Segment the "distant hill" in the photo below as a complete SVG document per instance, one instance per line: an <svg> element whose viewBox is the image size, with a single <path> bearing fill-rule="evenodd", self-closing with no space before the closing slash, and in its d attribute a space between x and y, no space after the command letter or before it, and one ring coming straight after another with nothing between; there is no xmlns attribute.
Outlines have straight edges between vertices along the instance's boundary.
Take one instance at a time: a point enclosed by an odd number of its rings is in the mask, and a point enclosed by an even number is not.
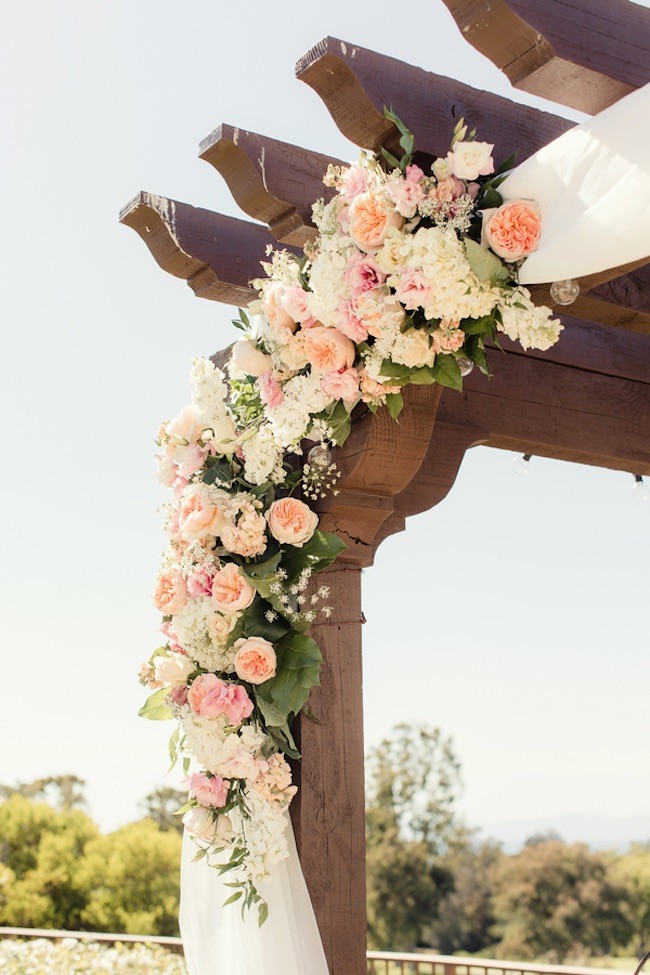
<svg viewBox="0 0 650 975"><path fill-rule="evenodd" d="M616 848L624 850L633 842L650 842L650 815L631 818L614 818L574 814L566 814L562 816L489 824L481 828L480 832L484 838L493 838L501 842L506 853L515 853L519 851L530 836L551 831L557 832L565 842L584 842L594 849Z"/></svg>

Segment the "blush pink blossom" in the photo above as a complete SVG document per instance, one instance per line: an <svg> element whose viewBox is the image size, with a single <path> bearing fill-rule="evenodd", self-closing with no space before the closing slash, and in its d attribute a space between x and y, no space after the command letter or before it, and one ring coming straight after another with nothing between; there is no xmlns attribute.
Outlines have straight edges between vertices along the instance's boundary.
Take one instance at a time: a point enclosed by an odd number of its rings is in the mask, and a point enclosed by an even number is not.
<svg viewBox="0 0 650 975"><path fill-rule="evenodd" d="M337 307L338 328L342 333L355 343L360 343L364 341L368 338L368 328L362 319L355 314L356 304L349 300L341 302Z"/></svg>
<svg viewBox="0 0 650 975"><path fill-rule="evenodd" d="M159 630L166 638L168 640L170 649L178 652L185 653L185 650L178 641L178 638L170 621L166 621L161 624Z"/></svg>
<svg viewBox="0 0 650 975"><path fill-rule="evenodd" d="M440 180L430 194L434 198L441 204L450 203L462 196L466 192L464 183L456 177L452 175Z"/></svg>
<svg viewBox="0 0 650 975"><path fill-rule="evenodd" d="M235 563L230 562L218 571L214 577L212 588L212 599L217 609L224 613L233 613L241 611L249 607L255 598L255 589L243 574Z"/></svg>
<svg viewBox="0 0 650 975"><path fill-rule="evenodd" d="M304 327L310 327L315 321L307 305L307 294L300 286L289 286L285 290L282 300L282 306L294 321L299 323Z"/></svg>
<svg viewBox="0 0 650 975"><path fill-rule="evenodd" d="M446 353L452 353L458 351L464 343L465 339L465 334L463 330L458 327L458 323L442 322L440 327L434 330L431 334L431 338L432 346L436 354L443 352Z"/></svg>
<svg viewBox="0 0 650 975"><path fill-rule="evenodd" d="M210 777L202 773L194 773L189 780L189 793L201 806L221 808L226 804L230 782L218 775Z"/></svg>
<svg viewBox="0 0 650 975"><path fill-rule="evenodd" d="M292 333L297 327L296 323L283 306L283 301L285 289L281 284L274 284L265 291L262 306L263 311L273 334L278 341L285 341L287 333Z"/></svg>
<svg viewBox="0 0 650 975"><path fill-rule="evenodd" d="M352 164L351 166L343 170L338 185L338 191L341 198L348 201L365 192L368 186L369 175L368 170L356 164Z"/></svg>
<svg viewBox="0 0 650 975"><path fill-rule="evenodd" d="M396 289L396 296L406 309L413 310L419 307L425 307L429 300L431 292L431 285L421 270L411 268L407 268L402 274L400 282Z"/></svg>
<svg viewBox="0 0 650 975"><path fill-rule="evenodd" d="M262 402L270 408L273 409L282 403L284 399L284 394L282 388L275 378L272 371L268 371L258 377L257 384Z"/></svg>
<svg viewBox="0 0 650 975"><path fill-rule="evenodd" d="M192 572L187 579L187 588L189 595L195 598L212 595L212 582L214 574L214 569L210 566L195 566Z"/></svg>
<svg viewBox="0 0 650 975"><path fill-rule="evenodd" d="M183 684L181 685L177 685L172 688L167 696L167 701L171 704L182 707L187 703L188 697L188 689L187 685Z"/></svg>
<svg viewBox="0 0 650 975"><path fill-rule="evenodd" d="M249 717L253 710L253 704L243 686L222 680L213 674L201 674L192 684L188 693L188 701L192 710L201 717L212 718L224 715L232 726L238 726L245 719Z"/></svg>
<svg viewBox="0 0 650 975"><path fill-rule="evenodd" d="M404 179L400 177L389 181L387 189L398 213L407 218L413 217L416 213L418 205L424 198L425 194L419 180L424 174L417 166L411 166L406 169L411 171L411 175Z"/></svg>
<svg viewBox="0 0 650 975"><path fill-rule="evenodd" d="M336 370L329 373L324 376L321 381L321 388L326 394L334 399L345 401L347 403L351 403L359 397L359 376L357 370L353 368L342 370Z"/></svg>
<svg viewBox="0 0 650 975"><path fill-rule="evenodd" d="M354 298L367 291L374 289L383 283L386 276L381 270L372 256L365 254L356 254L348 260L343 276L350 290L350 294Z"/></svg>

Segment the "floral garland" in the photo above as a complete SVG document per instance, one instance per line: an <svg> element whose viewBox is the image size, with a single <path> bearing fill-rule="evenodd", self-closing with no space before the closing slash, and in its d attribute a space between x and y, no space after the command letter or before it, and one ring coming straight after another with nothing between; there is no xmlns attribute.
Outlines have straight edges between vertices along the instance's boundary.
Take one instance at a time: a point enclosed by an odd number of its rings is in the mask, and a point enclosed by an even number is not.
<svg viewBox="0 0 650 975"><path fill-rule="evenodd" d="M513 159L494 171L491 145L477 141L461 120L455 127L449 154L434 161L428 176L413 161L413 136L395 115L385 112L400 130L403 157L362 155L357 165L329 168L323 183L335 192L312 208L318 234L301 259L286 251L272 251L264 278L254 282L260 296L234 324L248 334L233 346L225 374L208 359L194 360L191 404L159 430L159 475L172 492L164 520L169 542L154 594L166 641L142 668L141 679L153 692L139 713L150 719L178 718L170 744L172 763L182 754L186 774L192 761L201 769L190 775L183 822L198 843L198 854L222 872L232 871L232 897L245 909L257 905L261 924L268 910L258 888L273 865L286 857L287 810L295 791L286 757L299 758L290 728L293 718L306 708L309 691L319 680L321 652L307 631L316 618L329 616L328 588L311 582L312 576L332 563L345 546L338 537L318 530L318 517L309 505L335 488L338 473L330 449L346 442L353 410L360 402L373 412L385 404L395 419L403 407L402 386L437 382L458 389L474 365L489 375L484 344L503 332L526 348L547 349L557 341L562 326L517 283L517 266L538 246L541 230L540 208L530 199L503 203L498 188ZM313 443L305 463L301 460L305 441Z"/></svg>

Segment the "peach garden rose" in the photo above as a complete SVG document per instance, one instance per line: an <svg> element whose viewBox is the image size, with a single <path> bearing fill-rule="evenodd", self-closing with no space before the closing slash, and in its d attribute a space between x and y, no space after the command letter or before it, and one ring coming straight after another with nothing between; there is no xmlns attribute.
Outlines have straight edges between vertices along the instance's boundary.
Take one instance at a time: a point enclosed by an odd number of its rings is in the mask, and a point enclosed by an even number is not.
<svg viewBox="0 0 650 975"><path fill-rule="evenodd" d="M153 601L156 608L164 615L174 615L180 612L187 603L188 599L188 590L182 574L179 569L171 569L162 572L159 576L154 590Z"/></svg>
<svg viewBox="0 0 650 975"><path fill-rule="evenodd" d="M283 544L290 544L296 547L301 547L312 538L318 524L318 516L303 502L290 496L273 502L266 515L271 533L276 540Z"/></svg>
<svg viewBox="0 0 650 975"><path fill-rule="evenodd" d="M391 228L401 229L404 223L404 218L395 208L391 201L371 192L359 194L354 198L348 212L349 220L349 233L355 244L362 250L368 252L377 251L383 244Z"/></svg>
<svg viewBox="0 0 650 975"><path fill-rule="evenodd" d="M216 608L223 613L236 613L249 607L255 598L255 591L253 587L243 574L235 563L228 563L215 574L212 584L212 600Z"/></svg>
<svg viewBox="0 0 650 975"><path fill-rule="evenodd" d="M240 679L255 685L260 684L275 676L277 660L273 645L268 641L260 637L253 637L246 639L240 639L235 642L236 655L235 660L235 672Z"/></svg>
<svg viewBox="0 0 650 975"><path fill-rule="evenodd" d="M315 370L323 373L352 367L356 354L356 349L353 341L336 328L320 325L305 331L304 338L304 350L308 360Z"/></svg>
<svg viewBox="0 0 650 975"><path fill-rule="evenodd" d="M500 257L511 262L523 259L537 249L541 235L541 209L535 201L519 199L507 202L496 208L483 210L482 244L489 247Z"/></svg>

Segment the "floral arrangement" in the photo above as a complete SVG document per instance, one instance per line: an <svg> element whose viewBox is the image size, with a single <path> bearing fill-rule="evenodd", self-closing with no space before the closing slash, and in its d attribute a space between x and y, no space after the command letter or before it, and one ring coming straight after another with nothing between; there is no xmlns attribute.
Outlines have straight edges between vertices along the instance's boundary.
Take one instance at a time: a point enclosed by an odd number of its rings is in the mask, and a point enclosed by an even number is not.
<svg viewBox="0 0 650 975"><path fill-rule="evenodd" d="M517 266L537 247L541 233L540 208L530 199L503 203L497 188L513 161L509 159L495 173L491 145L477 141L461 120L455 127L449 154L434 161L429 175L413 162L413 136L395 115L385 112L400 130L403 157L364 155L351 167L330 167L323 182L334 194L313 206L317 234L302 258L284 250L273 251L256 285L260 297L233 323L247 335L234 345L224 372L206 358L194 361L192 403L159 429L159 474L173 493L164 518L169 541L154 594L166 641L142 668L141 679L153 692L141 710L143 717L179 719L170 744L172 763L181 754L188 773L194 760L182 821L198 843L197 855L232 876L230 901L257 907L261 924L268 911L258 888L273 864L286 857L287 809L295 792L286 758L299 758L290 724L306 708L310 689L318 682L322 654L307 632L314 621L330 614L327 585L318 586L311 576L330 566L345 546L337 536L320 531L313 504L335 487L339 474L330 451L346 441L355 407L375 411L385 404L395 419L403 408L402 389L407 383L438 383L458 389L474 365L489 375L485 342L496 344L500 331L527 347L546 349L557 341L562 326L517 283Z"/></svg>

